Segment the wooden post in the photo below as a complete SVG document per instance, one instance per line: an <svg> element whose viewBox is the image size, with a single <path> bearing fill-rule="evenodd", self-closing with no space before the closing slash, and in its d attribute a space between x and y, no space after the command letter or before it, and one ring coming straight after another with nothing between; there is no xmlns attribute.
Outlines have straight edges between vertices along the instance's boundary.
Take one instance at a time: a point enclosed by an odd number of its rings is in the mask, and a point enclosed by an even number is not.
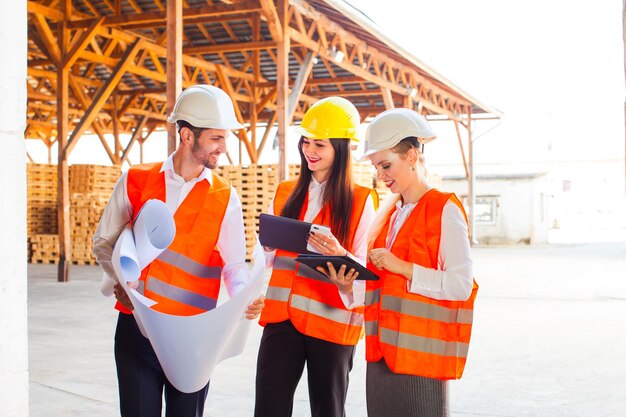
<svg viewBox="0 0 626 417"><path fill-rule="evenodd" d="M58 157L57 212L58 225L59 255L58 273L57 278L59 282L67 282L69 278L69 271L71 263L71 251L69 213L70 208L69 193L69 178L66 147L68 136L68 125L69 83L69 69L65 68L64 61L69 42L69 32L66 26L70 11L66 1L65 20L59 22L57 38L60 54L59 61L57 65L57 135Z"/></svg>
<svg viewBox="0 0 626 417"><path fill-rule="evenodd" d="M288 23L288 0L277 0L277 10L279 19L283 33L282 40L278 43L277 52L277 110L278 132L279 161L278 172L278 180L282 181L286 179L288 175L286 137L286 132L288 125L288 83L289 79L288 66L290 43L290 38L287 33Z"/></svg>
<svg viewBox="0 0 626 417"><path fill-rule="evenodd" d="M256 152L257 146L257 129L258 117L257 113L258 87L259 81L261 76L260 71L260 54L258 50L252 51L252 60L254 80L252 84L252 89L251 94L253 98L252 102L250 104L249 118L250 126L249 130L251 134L250 141L252 147L255 151L256 155L257 163L261 155ZM261 36L260 29L260 16L257 12L252 20L252 27L253 41L258 42Z"/></svg>
<svg viewBox="0 0 626 417"><path fill-rule="evenodd" d="M386 109L392 109L395 107L391 91L387 88L381 88L381 91L384 103Z"/></svg>
<svg viewBox="0 0 626 417"><path fill-rule="evenodd" d="M474 245L478 243L475 237L475 188L474 190L475 176L473 149L472 120L471 110L468 114L467 130L468 132L468 163L469 167L468 188L468 216L469 226L470 244Z"/></svg>
<svg viewBox="0 0 626 417"><path fill-rule="evenodd" d="M167 0L166 14L167 14L167 52L166 67L167 75L166 98L167 115L172 113L177 98L182 90L182 45L183 17L182 10L183 0ZM168 141L168 155L172 154L176 149L176 128L175 124L167 123Z"/></svg>
<svg viewBox="0 0 626 417"><path fill-rule="evenodd" d="M118 117L119 119L118 109L119 99L117 94L113 94L113 119L112 121L113 125L114 147L115 163L119 165L121 162L120 155L121 157L121 146L119 138L119 122Z"/></svg>

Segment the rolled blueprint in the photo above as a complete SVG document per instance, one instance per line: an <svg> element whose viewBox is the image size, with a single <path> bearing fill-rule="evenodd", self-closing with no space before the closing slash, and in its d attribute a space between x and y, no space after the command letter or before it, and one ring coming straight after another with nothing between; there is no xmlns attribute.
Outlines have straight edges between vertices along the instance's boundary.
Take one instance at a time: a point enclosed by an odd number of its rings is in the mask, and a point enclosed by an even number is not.
<svg viewBox="0 0 626 417"><path fill-rule="evenodd" d="M164 202L154 199L150 199L144 204L136 217L133 227L133 233L140 269L142 270L161 254L174 240L176 229L175 223L172 214Z"/></svg>

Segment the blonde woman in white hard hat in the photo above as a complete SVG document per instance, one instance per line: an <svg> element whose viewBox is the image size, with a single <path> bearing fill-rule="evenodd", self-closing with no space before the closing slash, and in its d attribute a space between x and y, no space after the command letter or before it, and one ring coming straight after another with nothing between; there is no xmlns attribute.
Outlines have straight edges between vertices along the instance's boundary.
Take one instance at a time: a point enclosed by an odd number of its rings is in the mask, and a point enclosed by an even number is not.
<svg viewBox="0 0 626 417"><path fill-rule="evenodd" d="M154 198L164 201L174 215L177 234L168 249L142 271L138 291L157 302L158 310L168 314L187 316L201 313L215 307L222 277L231 297L247 286L249 275L245 262L246 247L241 204L236 192L225 180L211 171L217 167L219 156L226 151L225 141L231 130L243 127L236 119L232 101L225 92L215 86L197 85L182 91L167 122L176 123L180 139L178 149L163 162L132 167L128 172L122 175L104 212L94 237L94 253L109 282L117 282L111 259L114 245L124 227L133 220L147 200ZM142 335L132 314L133 307L125 291L117 283L114 288L119 314L115 337L115 356L119 386L121 417L154 417L161 416L163 394L166 402L165 415L181 417L202 416L209 385L194 393L184 393L176 389L167 379L149 340ZM257 318L263 302L261 297L248 307L246 314L249 319Z"/></svg>
<svg viewBox="0 0 626 417"><path fill-rule="evenodd" d="M473 305L477 289L473 276L466 217L462 205L454 194L444 193L429 186L424 165L424 144L437 137L422 115L410 109L391 109L380 114L369 125L366 134L365 155L376 169L378 178L394 193L373 221L369 237L368 268L380 276L380 280L367 282L365 319L367 372L366 390L368 417L395 416L449 416L447 380L461 378L466 360L471 330Z"/></svg>
<svg viewBox="0 0 626 417"><path fill-rule="evenodd" d="M268 248L273 269L263 311L259 321L264 328L257 364L255 417L290 417L292 412L294 393L306 364L311 412L313 417L344 417L349 373L351 369L355 347L362 333L363 306L353 307L353 298L364 298L364 283L354 281L358 274L353 270L342 270L341 280L335 280L336 285L319 273L302 264L295 263L296 253ZM308 109L301 123L298 147L301 159L299 179L282 182L278 187L269 212L329 227L332 232L327 235L312 233L307 242L318 252L325 255L353 256L364 264L367 253L366 233L375 212L370 189L355 185L352 179L350 142L355 140L360 118L356 107L347 100L339 97L329 97L318 102Z"/></svg>

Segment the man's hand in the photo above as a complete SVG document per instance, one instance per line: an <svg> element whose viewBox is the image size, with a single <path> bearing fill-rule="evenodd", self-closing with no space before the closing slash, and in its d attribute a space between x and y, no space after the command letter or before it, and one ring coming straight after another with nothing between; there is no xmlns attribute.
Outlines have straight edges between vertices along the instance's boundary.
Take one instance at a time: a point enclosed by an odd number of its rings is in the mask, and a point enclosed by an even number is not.
<svg viewBox="0 0 626 417"><path fill-rule="evenodd" d="M114 286L114 293L117 300L126 308L133 311L134 308L126 292L118 282ZM129 288L133 288L134 289L138 287L138 281L133 281L135 282L128 283Z"/></svg>
<svg viewBox="0 0 626 417"><path fill-rule="evenodd" d="M264 306L265 296L261 295L261 296L252 302L247 308L245 314L246 318L250 320L256 319L260 314Z"/></svg>

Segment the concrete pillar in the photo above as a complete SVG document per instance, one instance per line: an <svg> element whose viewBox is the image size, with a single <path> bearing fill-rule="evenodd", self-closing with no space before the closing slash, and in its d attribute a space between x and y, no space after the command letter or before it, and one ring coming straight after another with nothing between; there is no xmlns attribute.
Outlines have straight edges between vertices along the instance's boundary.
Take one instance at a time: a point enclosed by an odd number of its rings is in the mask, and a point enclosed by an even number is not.
<svg viewBox="0 0 626 417"><path fill-rule="evenodd" d="M28 366L26 236L26 153L23 133L26 125L27 23L27 0L0 1L0 55L5 61L0 67L0 186L3 196L0 208L0 417L22 417L28 415Z"/></svg>

